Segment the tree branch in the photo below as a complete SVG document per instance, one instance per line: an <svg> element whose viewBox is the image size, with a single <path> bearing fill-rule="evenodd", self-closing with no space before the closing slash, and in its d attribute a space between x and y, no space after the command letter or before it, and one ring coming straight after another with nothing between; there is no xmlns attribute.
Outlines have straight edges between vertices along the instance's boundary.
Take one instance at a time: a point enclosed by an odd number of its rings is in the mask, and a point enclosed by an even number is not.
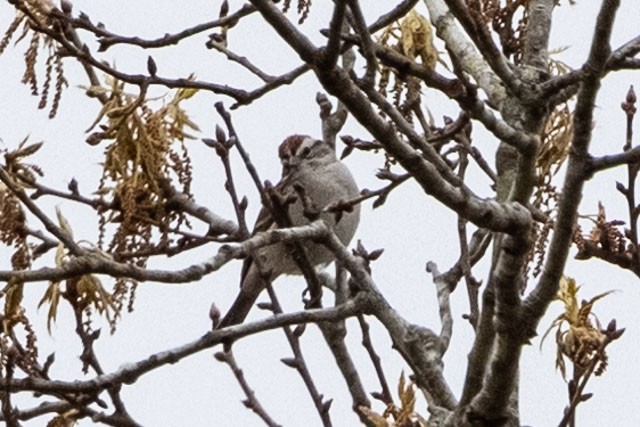
<svg viewBox="0 0 640 427"><path fill-rule="evenodd" d="M565 265L573 235L577 209L581 199L584 182L588 177L588 151L592 133L592 121L596 98L600 85L600 80L605 71L606 64L610 53L610 38L619 0L604 0L599 12L589 57L587 62L583 68L586 72L578 97L574 114L574 133L564 186L558 208L558 212L542 275L536 287L524 302L524 319L527 327L532 335L537 325L548 306L557 293L559 281Z"/></svg>
<svg viewBox="0 0 640 427"><path fill-rule="evenodd" d="M255 8L248 4L244 4L239 10L227 16L191 27L174 34L165 34L164 36L154 39L143 39L136 36L129 37L112 33L102 26L94 25L86 15L82 15L78 18L72 18L59 12L54 14L55 16L63 19L74 27L86 30L96 35L100 44L99 51L105 51L117 44L125 44L138 46L144 48L159 48L177 44L181 41L194 35L216 28L232 25L242 18L255 12Z"/></svg>
<svg viewBox="0 0 640 427"><path fill-rule="evenodd" d="M165 283L184 283L196 281L211 273L220 269L231 260L245 257L257 249L261 247L281 242L290 242L302 239L322 239L332 232L326 224L320 220L300 227L273 230L257 234L251 238L239 244L222 246L215 256L196 264L177 270L151 270L124 263L119 263L110 259L100 252L85 250L82 255L73 258L59 268L44 267L36 270L22 271L0 271L0 281L6 281L15 280L21 282L29 282L46 280L59 281L87 274L106 274L114 277L129 278L139 281L151 281Z"/></svg>
<svg viewBox="0 0 640 427"><path fill-rule="evenodd" d="M429 12L432 23L437 30L437 34L445 43L450 52L459 60L462 65L464 72L469 73L488 96L491 103L499 110L507 96L506 91L501 81L486 63L484 59L478 52L476 48L464 35L457 26L455 21L448 7L443 0L424 0Z"/></svg>
<svg viewBox="0 0 640 427"><path fill-rule="evenodd" d="M32 391L44 394L75 393L93 393L113 387L119 384L132 384L142 376L156 369L168 364L173 364L187 357L222 343L278 328L287 325L326 321L336 321L351 317L368 310L370 299L363 295L334 308L305 310L301 312L279 315L256 322L247 323L217 330L207 333L200 338L184 345L153 354L142 360L124 365L114 372L109 374L98 375L92 379L83 381L57 381L34 378L14 379L0 378L0 390L7 392Z"/></svg>

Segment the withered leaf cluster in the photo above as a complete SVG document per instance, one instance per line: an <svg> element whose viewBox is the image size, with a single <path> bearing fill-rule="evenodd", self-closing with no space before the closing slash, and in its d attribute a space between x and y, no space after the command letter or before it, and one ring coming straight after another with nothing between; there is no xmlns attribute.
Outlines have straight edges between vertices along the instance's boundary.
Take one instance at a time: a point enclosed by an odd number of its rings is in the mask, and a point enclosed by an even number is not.
<svg viewBox="0 0 640 427"><path fill-rule="evenodd" d="M181 103L194 95L196 90L180 89L157 109L152 108L143 93L137 96L127 93L124 84L114 79L107 79L108 87L90 87L87 91L90 96L107 95L108 99L92 127L99 126L99 130L92 132L87 139L88 143L95 145L107 141L103 173L97 193L105 202L100 209L99 246L116 260L130 262L140 267L146 266L147 253L158 247L165 247L171 243L171 234L189 225L184 214L175 211L168 207L167 195L175 185L184 194L191 197L192 166L184 140L194 137L188 132L200 130L181 107ZM119 310L128 293L130 310L135 282L118 278L114 298ZM113 236L109 242L105 242L107 234ZM108 232L114 227L113 233Z"/></svg>
<svg viewBox="0 0 640 427"><path fill-rule="evenodd" d="M45 0L23 2L24 9L16 14L15 18L7 29L0 43L0 55L4 52L16 33L20 32L15 44L29 37L29 44L24 54L25 70L22 79L22 83L30 87L32 95L39 96L38 108L43 109L50 104L49 117L52 118L56 116L59 106L63 90L68 84L64 74L61 54L55 41L41 32L33 30L34 19L39 27L48 28L57 24L50 19L49 13L53 7L52 2ZM39 56L44 53L46 57L43 83L39 83L36 67ZM52 83L54 92L50 101Z"/></svg>
<svg viewBox="0 0 640 427"><path fill-rule="evenodd" d="M598 205L598 213L594 224L588 235L583 235L579 225L576 226L576 230L574 236L574 242L578 248L577 259L586 259L591 257L592 253L587 247L588 243L594 244L599 249L612 254L626 254L631 259L635 251L634 247L628 240L624 232L620 230L620 227L625 224L622 220L607 220L605 208L600 202Z"/></svg>
<svg viewBox="0 0 640 427"><path fill-rule="evenodd" d="M432 30L428 19L414 10L412 10L400 21L392 24L383 29L378 39L379 45L392 49L413 61L419 60L428 70L434 70L438 59L438 53L434 44ZM386 97L392 80L393 84L391 90L394 103L409 120L411 120L411 109L420 103L420 80L414 77L401 75L393 68L380 64L380 75L377 87L379 93Z"/></svg>
<svg viewBox="0 0 640 427"><path fill-rule="evenodd" d="M565 378L566 374L565 357L571 361L579 374L583 373L589 365L593 363L597 365L595 371L596 375L602 374L607 367L607 355L604 349L607 335L601 328L600 324L592 312L593 307L595 302L609 295L612 291L602 293L588 300L583 300L579 305L577 295L581 286L577 286L574 279L567 277L563 277L560 282L560 287L556 298L564 303L564 312L555 319L545 334L543 340L552 329L556 328L556 339L557 349L556 366ZM567 329L562 327L568 325Z"/></svg>
<svg viewBox="0 0 640 427"><path fill-rule="evenodd" d="M372 410L366 407L360 407L361 411L374 426L379 427L426 427L428 422L415 411L416 396L415 395L415 387L413 383L407 383L403 372L399 380L398 387L398 397L400 401L400 407L390 402L383 414L379 414Z"/></svg>

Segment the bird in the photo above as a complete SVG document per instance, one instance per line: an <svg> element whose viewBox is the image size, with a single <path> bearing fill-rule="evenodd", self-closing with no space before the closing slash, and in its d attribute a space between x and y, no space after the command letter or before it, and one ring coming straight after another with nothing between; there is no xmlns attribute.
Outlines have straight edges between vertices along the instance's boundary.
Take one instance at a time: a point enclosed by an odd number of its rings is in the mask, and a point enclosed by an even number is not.
<svg viewBox="0 0 640 427"><path fill-rule="evenodd" d="M293 226L305 225L311 221L304 215L304 204L296 189L297 185L304 190L305 197L315 211L320 212L330 204L351 200L359 195L358 187L350 171L344 163L337 159L334 143L304 135L297 134L288 137L280 144L278 152L282 168L282 175L280 180L275 186L276 193L281 195L284 200L295 198L288 206L288 214ZM224 317L218 324L218 328L239 324L243 322L260 294L266 288L265 273L269 282L281 275L297 275L301 273L286 244L277 243L259 249L245 259L241 274L240 292ZM360 208L357 203L349 212L344 212L338 219L334 213L324 212L320 213L320 218L333 227L333 230L344 245L348 245L356 232L360 218ZM307 241L302 243L312 267L324 267L334 260L333 254L320 244ZM258 216L253 233L270 230L277 227L269 210L263 206Z"/></svg>

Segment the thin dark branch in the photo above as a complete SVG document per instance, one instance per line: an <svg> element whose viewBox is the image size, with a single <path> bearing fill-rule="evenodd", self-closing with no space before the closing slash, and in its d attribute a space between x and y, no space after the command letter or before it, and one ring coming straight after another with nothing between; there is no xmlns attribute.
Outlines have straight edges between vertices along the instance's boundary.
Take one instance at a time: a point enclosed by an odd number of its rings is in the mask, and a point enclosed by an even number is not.
<svg viewBox="0 0 640 427"><path fill-rule="evenodd" d="M238 366L232 351L231 347L223 352L216 353L215 356L218 361L226 363L230 368L243 391L246 397L244 402L245 406L253 411L268 427L280 427L280 425L274 421L258 400L253 390L249 385L242 370Z"/></svg>
<svg viewBox="0 0 640 427"><path fill-rule="evenodd" d="M203 140L207 146L214 148L216 153L222 162L226 177L225 188L229 194L236 216L238 223L240 237L247 237L251 234L248 229L245 217L246 203L242 206L237 192L233 175L233 171L230 160L229 152L235 141L235 137L232 139L225 139L223 129L216 127L216 136L217 140L207 139Z"/></svg>
<svg viewBox="0 0 640 427"><path fill-rule="evenodd" d="M342 322L324 322L316 324L318 325L339 369L348 389L352 399L352 407L363 423L367 425L371 425L367 418L359 408L364 407L370 408L371 404L361 380L357 367L350 355L349 350L345 342L346 330L343 320Z"/></svg>
<svg viewBox="0 0 640 427"><path fill-rule="evenodd" d="M369 26L369 32L374 33L386 27L404 16L415 7L419 0L403 0L395 6L392 10L385 14L380 16L374 23Z"/></svg>
<svg viewBox="0 0 640 427"><path fill-rule="evenodd" d="M311 69L308 64L303 64L288 72L274 78L269 82L258 88L248 92L244 92L241 97L233 98L237 101L231 106L231 109L236 109L242 106L251 104L254 101L260 98L264 95L284 85L288 85L294 82L299 77Z"/></svg>
<svg viewBox="0 0 640 427"><path fill-rule="evenodd" d="M17 183L15 183L13 179L5 169L4 166L0 166L0 180L21 202L32 214L38 218L48 231L64 244L67 249L74 255L80 255L84 253L83 249L79 246L76 243L70 235L60 227L55 224L34 202Z"/></svg>
<svg viewBox="0 0 640 427"><path fill-rule="evenodd" d="M352 24L356 33L359 37L362 53L366 61L366 70L363 79L363 84L368 85L373 85L375 81L375 76L378 69L378 65L374 51L374 47L371 39L371 35L365 21L363 13L361 9L359 0L348 0L350 9L352 14Z"/></svg>
<svg viewBox="0 0 640 427"><path fill-rule="evenodd" d="M360 196L340 204L339 206L331 207L332 210L336 210L339 208L354 206L368 199L377 198L377 199L374 203L374 208L384 203L391 192L393 190L411 178L411 174L396 175L385 171L381 171L377 174L379 178L392 181L386 186L376 190L370 191L372 190L363 189Z"/></svg>
<svg viewBox="0 0 640 427"><path fill-rule="evenodd" d="M32 391L47 394L72 393L92 393L107 389L117 384L132 384L141 376L156 369L168 364L174 364L182 359L217 345L268 330L279 328L286 325L326 321L336 321L351 317L368 310L369 302L367 296L363 295L334 308L316 309L276 316L256 322L247 323L209 332L198 339L178 347L154 354L144 359L123 366L113 373L101 375L89 380L81 381L56 381L33 378L17 379L0 378L0 390L7 392Z"/></svg>
<svg viewBox="0 0 640 427"><path fill-rule="evenodd" d="M111 33L102 26L94 25L86 15L80 17L76 19L72 18L60 13L55 13L54 16L63 19L74 27L86 30L96 35L100 44L100 51L104 51L117 44L126 44L139 46L143 48L158 48L177 44L181 41L192 36L215 28L233 25L243 17L255 12L255 8L248 4L244 4L239 10L225 17L191 27L174 34L168 34L156 39L143 39L137 36L129 37Z"/></svg>
<svg viewBox="0 0 640 427"><path fill-rule="evenodd" d="M607 71L615 71L625 69L636 69L640 68L640 60L632 57L640 53L640 36L637 36L612 52L607 61L606 66ZM553 78L539 85L537 92L540 99L555 95L563 90L575 87L569 93L571 97L577 90L577 85L583 80L586 70L581 68ZM562 98L558 98L559 102L563 100ZM564 99L569 99L566 95Z"/></svg>
<svg viewBox="0 0 640 427"><path fill-rule="evenodd" d="M336 66L341 50L341 33L344 27L345 14L347 1L336 1L334 4L333 14L330 23L327 43L323 51L323 59L322 59L324 66L331 68Z"/></svg>
<svg viewBox="0 0 640 427"><path fill-rule="evenodd" d="M568 425L575 425L570 423L575 422L575 412L578 404L584 401L584 390L586 386L597 367L601 365L606 358L605 351L606 347L621 336L625 328L615 330L615 320L608 325L614 325L611 330L608 329L604 331L605 336L599 348L595 349L588 366L580 369L584 369L579 382L576 386L568 408L566 408L564 415L558 426L559 427L565 427Z"/></svg>
<svg viewBox="0 0 640 427"><path fill-rule="evenodd" d="M99 376L104 375L104 371L97 357L94 347L94 343L98 339L99 335L87 328L84 317L84 307L80 307L74 299L70 297L69 301L73 307L75 316L76 326L75 331L81 341L83 349L80 359L83 364L83 372L88 374L88 366ZM106 389L115 409L116 414L121 418L125 420L132 425L136 424L127 411L120 394L121 384L116 384Z"/></svg>
<svg viewBox="0 0 640 427"><path fill-rule="evenodd" d="M384 371L382 367L381 360L374 348L369 331L371 330L363 315L357 316L362 334L362 344L367 352L376 372L382 391L378 394L374 394L374 397L378 397L382 402L388 405L393 403L393 400Z"/></svg>
<svg viewBox="0 0 640 427"><path fill-rule="evenodd" d="M235 53L226 47L224 43L212 40L207 43L207 47L214 49L223 54L230 60L237 63L266 83L270 83L276 80L277 78L266 73L257 66L252 63L248 58Z"/></svg>
<svg viewBox="0 0 640 427"><path fill-rule="evenodd" d="M55 402L43 402L34 408L19 410L16 408L13 415L19 420L26 421L43 415L57 413L63 413L72 409L76 406L66 401L57 401ZM0 421L6 422L5 416L0 414Z"/></svg>
<svg viewBox="0 0 640 427"><path fill-rule="evenodd" d="M637 36L620 47L613 51L607 63L607 68L613 70L617 70L628 67L629 63L634 64L634 58L640 51L640 36Z"/></svg>
<svg viewBox="0 0 640 427"><path fill-rule="evenodd" d="M192 215L205 223L209 225L209 234L213 236L218 236L224 234L231 236L238 232L238 224L224 218L216 214L206 207L197 203L185 194L179 191L167 181L159 183L162 187L163 195L166 199L166 204L169 208Z"/></svg>
<svg viewBox="0 0 640 427"><path fill-rule="evenodd" d="M322 59L322 55L319 54L319 50L295 25L291 23L275 4L269 0L250 0L253 6L261 13L263 17L271 26L303 60L306 64L316 64Z"/></svg>
<svg viewBox="0 0 640 427"><path fill-rule="evenodd" d="M600 156L600 157L591 158L589 167L592 173L593 173L623 165L627 165L640 162L640 146L637 146L629 150L617 154Z"/></svg>
<svg viewBox="0 0 640 427"><path fill-rule="evenodd" d="M259 175L249 156L248 152L244 148L244 146L236 131L231 118L231 114L226 110L222 102L218 102L214 105L216 110L225 123L229 134L229 138L234 138L234 146L238 151L253 182L261 196L264 205L267 198Z"/></svg>
<svg viewBox="0 0 640 427"><path fill-rule="evenodd" d="M294 332L288 324L282 327L290 347L293 353L293 358L292 363L284 363L288 366L295 368L302 379L306 387L313 402L317 412L324 426L328 427L332 426L329 410L330 401L325 402L324 397L318 390L314 382L308 366L302 352L300 342L300 336L306 325L302 325ZM282 314L283 311L273 288L270 283L267 287L267 289L271 302L271 310L275 315Z"/></svg>
<svg viewBox="0 0 640 427"><path fill-rule="evenodd" d="M52 196L69 200L89 206L94 209L102 208L105 209L109 209L113 208L113 204L101 198L91 198L83 196L77 192L68 191L68 192L55 189L36 182L32 182L27 184L35 189L31 196L32 199L35 200L43 196Z"/></svg>
<svg viewBox="0 0 640 427"><path fill-rule="evenodd" d="M467 236L467 221L459 215L457 223L457 227L460 250L460 255L459 262L467 287L467 291L469 302L469 314L464 316L470 323L474 330L477 328L479 313L478 295L479 287L477 281L471 274L471 264L469 248ZM458 173L461 179L464 179L468 162L467 153L471 148L471 144L467 132L461 130L455 138L463 146L464 150L460 152L460 164L458 169ZM451 291L453 289L447 288Z"/></svg>
<svg viewBox="0 0 640 427"><path fill-rule="evenodd" d="M62 54L77 58L85 67L92 83L96 85L101 85L96 76L94 68L100 70L117 79L130 84L141 86L160 85L169 88L188 88L204 90L217 94L228 96L236 101L233 108L237 108L242 105L247 105L271 91L285 84L289 84L309 69L308 65L303 65L281 76L272 78L267 84L251 92L233 87L207 82L181 78L177 79L166 78L156 75L150 76L120 72L103 61L96 59L90 52L87 46L75 39L70 42L63 35L44 26L34 23L34 29L47 35L62 45Z"/></svg>
<svg viewBox="0 0 640 427"><path fill-rule="evenodd" d="M473 267L478 262L482 259L487 250L492 239L492 235L487 229L479 229L474 232L468 245L468 261L469 267ZM443 278L447 283L452 293L456 287L461 278L464 277L463 260L460 258L448 271L442 274Z"/></svg>

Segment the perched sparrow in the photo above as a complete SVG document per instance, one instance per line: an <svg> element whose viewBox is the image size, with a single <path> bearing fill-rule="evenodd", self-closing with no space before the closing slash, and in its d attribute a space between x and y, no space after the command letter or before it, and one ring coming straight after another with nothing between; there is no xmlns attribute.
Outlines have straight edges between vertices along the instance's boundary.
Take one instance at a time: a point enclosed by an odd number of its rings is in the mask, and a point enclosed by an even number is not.
<svg viewBox="0 0 640 427"><path fill-rule="evenodd" d="M303 204L293 185L298 184L303 188L314 209L320 211L332 203L349 200L359 195L358 188L348 168L336 158L335 147L330 143L302 135L294 135L285 139L279 148L279 155L283 168L282 178L275 188L285 199L292 195L297 199L288 206L288 213L293 225L303 225L310 221L303 215ZM268 273L271 280L283 274L301 274L286 245L281 242L260 249L245 261L242 270L240 292L226 315L220 323L219 327L242 323L261 292L267 286L254 260L255 256L259 258L260 267L264 273ZM345 212L336 224L336 215L329 213L321 213L321 218L333 227L336 234L346 246L355 234L359 221L359 204L350 212ZM310 263L314 266L323 266L333 261L333 254L321 245L303 241ZM268 210L263 207L259 215L254 229L254 233L275 228L274 221Z"/></svg>

